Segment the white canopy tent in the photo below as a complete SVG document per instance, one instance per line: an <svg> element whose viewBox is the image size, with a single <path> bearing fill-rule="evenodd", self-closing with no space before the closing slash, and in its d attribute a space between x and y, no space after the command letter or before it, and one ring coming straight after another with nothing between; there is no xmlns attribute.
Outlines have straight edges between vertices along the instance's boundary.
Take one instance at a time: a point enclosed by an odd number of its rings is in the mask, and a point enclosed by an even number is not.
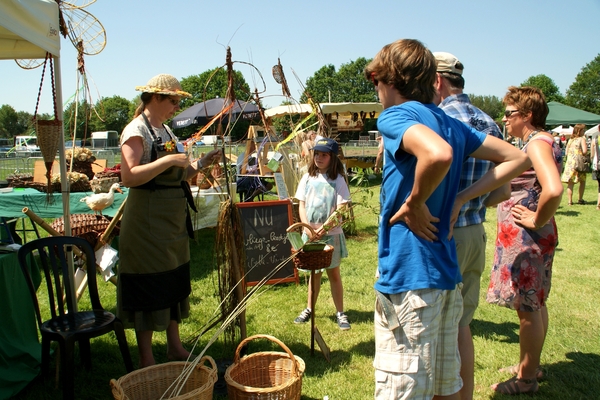
<svg viewBox="0 0 600 400"><path fill-rule="evenodd" d="M55 0L1 0L0 5L0 59L4 60L25 59L45 59L47 51L53 55L56 90L57 119L63 120L61 72L60 59L59 7ZM64 145L64 126L61 126L61 130L59 150L61 179L62 183L62 195L65 235L71 235L69 201L69 189L66 177L66 169ZM32 79L36 74L32 70ZM39 75L40 69L35 70Z"/></svg>
<svg viewBox="0 0 600 400"><path fill-rule="evenodd" d="M337 113L341 114L352 113L357 113L364 112L369 114L373 112L376 118L383 109L381 103L319 103L323 114L330 114ZM273 117L291 114L308 114L313 111L309 104L293 104L274 107L266 110L264 115L268 117Z"/></svg>
<svg viewBox="0 0 600 400"><path fill-rule="evenodd" d="M585 133L586 137L595 136L597 136L600 132L600 125L596 125L586 131Z"/></svg>

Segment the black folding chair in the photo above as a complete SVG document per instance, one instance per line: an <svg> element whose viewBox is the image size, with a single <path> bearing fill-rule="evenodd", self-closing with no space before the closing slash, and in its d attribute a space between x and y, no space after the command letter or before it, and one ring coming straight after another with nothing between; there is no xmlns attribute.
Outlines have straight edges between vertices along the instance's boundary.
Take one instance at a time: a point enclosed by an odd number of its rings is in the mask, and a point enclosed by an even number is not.
<svg viewBox="0 0 600 400"><path fill-rule="evenodd" d="M58 236L37 239L22 246L18 253L19 262L31 294L42 339L42 376L46 376L49 370L50 352L50 341L58 341L60 348L63 399L74 399L74 344L78 341L81 361L87 369L91 369L90 339L114 331L128 372L133 371L133 366L123 326L120 320L113 314L103 309L98 295L96 279L96 264L94 252L91 246L86 240L74 237ZM67 260L75 253L77 259L84 260L88 272L87 289L92 307L91 311L76 311L76 298L72 290L71 281L74 277L69 274ZM43 323L35 288L27 267L36 262L45 280L48 294L51 318Z"/></svg>

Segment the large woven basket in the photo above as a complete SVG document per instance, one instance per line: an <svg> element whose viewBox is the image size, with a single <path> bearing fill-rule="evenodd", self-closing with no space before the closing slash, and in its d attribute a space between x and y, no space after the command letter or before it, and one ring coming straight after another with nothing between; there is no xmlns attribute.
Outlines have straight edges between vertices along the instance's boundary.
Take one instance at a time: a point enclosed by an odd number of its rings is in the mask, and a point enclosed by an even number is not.
<svg viewBox="0 0 600 400"><path fill-rule="evenodd" d="M297 400L301 399L302 379L305 368L305 363L300 357L294 356L286 345L273 336L267 335L256 335L245 339L238 345L233 364L227 368L224 376L227 385L228 399L233 400L269 400L276 399ZM240 351L248 342L261 338L265 338L279 345L286 352L276 352L272 351L262 352L247 355L240 359Z"/></svg>
<svg viewBox="0 0 600 400"><path fill-rule="evenodd" d="M193 399L198 400L212 400L214 385L217 380L217 368L213 359L209 356L204 356L192 370L179 395L169 394L173 390L171 386L175 387L174 382L181 376L186 366L192 366L191 362L169 362L148 367L134 371L116 380L112 379L110 383L114 400L157 400L163 398L181 400ZM206 361L210 362L210 368L205 365Z"/></svg>
<svg viewBox="0 0 600 400"><path fill-rule="evenodd" d="M89 181L91 188L94 193L108 193L112 185L119 182L119 177L111 177L97 178L95 177Z"/></svg>

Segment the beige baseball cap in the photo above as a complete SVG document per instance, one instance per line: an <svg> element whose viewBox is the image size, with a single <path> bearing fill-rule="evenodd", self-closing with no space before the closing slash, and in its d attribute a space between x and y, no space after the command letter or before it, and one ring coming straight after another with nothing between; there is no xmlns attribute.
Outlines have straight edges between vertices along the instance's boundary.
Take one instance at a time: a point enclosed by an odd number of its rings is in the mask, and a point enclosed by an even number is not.
<svg viewBox="0 0 600 400"><path fill-rule="evenodd" d="M463 76L462 75L464 68L463 64L456 58L453 54L445 52L434 52L433 54L436 60L437 64L437 72L445 72L459 75Z"/></svg>

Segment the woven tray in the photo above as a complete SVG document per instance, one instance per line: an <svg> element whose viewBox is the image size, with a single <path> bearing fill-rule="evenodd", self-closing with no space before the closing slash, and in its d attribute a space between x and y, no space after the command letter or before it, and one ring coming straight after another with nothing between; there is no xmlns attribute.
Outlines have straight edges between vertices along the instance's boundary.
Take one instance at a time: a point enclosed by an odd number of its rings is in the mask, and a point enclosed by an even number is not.
<svg viewBox="0 0 600 400"><path fill-rule="evenodd" d="M266 400L276 399L297 400L301 399L302 379L305 368L305 363L300 357L294 356L286 345L273 336L267 335L255 335L243 340L237 347L233 364L226 369L225 376L229 400ZM286 352L278 352L270 351L251 354L240 359L240 351L248 342L261 338L267 339L279 345Z"/></svg>
<svg viewBox="0 0 600 400"><path fill-rule="evenodd" d="M95 247L101 235L104 233L111 222L111 218L105 216L89 214L71 214L70 219L72 236L80 237L86 240L94 247ZM64 217L58 217L49 225L60 234L64 235ZM113 229L107 240L108 244L116 236L118 236L120 231L120 220Z"/></svg>
<svg viewBox="0 0 600 400"><path fill-rule="evenodd" d="M179 395L172 397L168 395L163 395L182 373L185 367L193 364L186 362L169 362L140 369L132 372L116 380L112 379L110 383L114 400L156 400L160 399L185 400L189 399L204 400L212 400L214 385L217 380L217 368L213 359L209 356L204 356L192 370ZM208 360L210 367L204 365Z"/></svg>

